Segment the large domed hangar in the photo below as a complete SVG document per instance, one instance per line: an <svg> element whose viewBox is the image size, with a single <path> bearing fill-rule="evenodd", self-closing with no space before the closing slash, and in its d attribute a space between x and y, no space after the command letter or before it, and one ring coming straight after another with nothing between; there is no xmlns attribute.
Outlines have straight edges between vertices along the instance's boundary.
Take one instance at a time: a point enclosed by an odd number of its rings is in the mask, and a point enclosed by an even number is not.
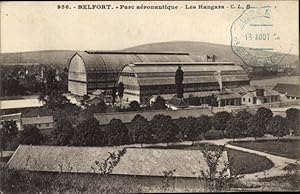
<svg viewBox="0 0 300 194"><path fill-rule="evenodd" d="M162 97L170 95L176 95L175 73L177 69L180 65L184 73L183 83L184 87L184 96L187 95L200 96L206 100L214 93L219 93L224 90L229 90L233 88L243 87L247 87L250 85L250 81L246 71L242 67L231 62L183 62L179 63L175 62L153 62L155 63L147 62L139 62L126 65L121 71L118 83L122 82L124 85L124 94L123 99L127 102L136 101L139 103L144 105L148 103L149 99L153 96L158 95ZM240 101L240 96L235 98L239 98Z"/></svg>
<svg viewBox="0 0 300 194"><path fill-rule="evenodd" d="M190 56L189 53L173 52L146 52L124 51L86 51L82 52L76 52L71 58L69 63L68 82L68 91L75 95L82 96L86 95L98 89L102 89L106 90L111 89L116 86L119 74L125 65L130 64L137 62L194 62L201 59L196 57Z"/></svg>

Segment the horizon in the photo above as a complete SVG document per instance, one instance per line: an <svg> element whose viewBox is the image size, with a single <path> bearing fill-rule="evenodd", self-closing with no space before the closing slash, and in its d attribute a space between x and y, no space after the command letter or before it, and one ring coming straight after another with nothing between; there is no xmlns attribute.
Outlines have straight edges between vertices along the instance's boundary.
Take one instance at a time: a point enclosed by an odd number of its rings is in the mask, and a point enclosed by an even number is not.
<svg viewBox="0 0 300 194"><path fill-rule="evenodd" d="M143 44L136 45L121 49L104 49L106 50L100 49L95 50L93 49L82 49L84 50L66 49L62 48L56 49L52 49L34 50L23 51L11 52L0 52L0 56L2 54L15 54L24 53L39 52L43 52L62 51L71 51L75 52L84 51L104 51L102 52L109 51L127 51L127 49L131 49L131 48L143 46L148 45L156 44L175 43L185 43L189 42L202 44L201 43L207 44L211 44L221 46L226 46L231 47L231 45L220 44L209 42L196 41L174 40L175 41L157 42L151 42ZM288 52L281 52L279 53L291 56L298 56L299 58L299 53L297 54L292 54ZM162 50L156 52L185 52L191 54L190 52L184 51L178 51ZM147 52L154 52L151 49L151 51L147 50ZM273 53L275 52L269 51L264 51L267 52ZM131 50L129 51L133 51L135 50ZM138 50L136 51L140 51L142 50Z"/></svg>

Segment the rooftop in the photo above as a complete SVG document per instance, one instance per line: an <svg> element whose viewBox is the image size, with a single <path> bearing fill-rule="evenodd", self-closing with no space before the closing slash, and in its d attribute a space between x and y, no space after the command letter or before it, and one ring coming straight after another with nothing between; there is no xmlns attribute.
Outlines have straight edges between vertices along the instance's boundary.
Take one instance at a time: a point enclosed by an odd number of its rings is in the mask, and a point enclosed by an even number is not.
<svg viewBox="0 0 300 194"><path fill-rule="evenodd" d="M13 109L24 108L35 107L39 107L43 106L43 102L39 101L38 97L37 96L33 97L31 96L27 98L23 98L8 100L0 100L0 109Z"/></svg>
<svg viewBox="0 0 300 194"><path fill-rule="evenodd" d="M22 118L22 124L24 125L39 124L46 123L50 123L54 122L53 117L54 116L43 116L41 117L37 116L39 117L34 117Z"/></svg>
<svg viewBox="0 0 300 194"><path fill-rule="evenodd" d="M105 51L89 50L84 51L89 54L150 54L161 55L159 54L166 55L189 55L189 53L185 52L167 52L169 51L161 52L155 52L139 51L126 51L118 50L112 51L114 50L110 51Z"/></svg>
<svg viewBox="0 0 300 194"><path fill-rule="evenodd" d="M205 62L201 62L197 61L199 62L136 62L132 63L132 65L137 66L155 65L161 66L162 65L183 65L181 66L188 65L234 65L239 66L237 65L232 62L209 62L203 61Z"/></svg>
<svg viewBox="0 0 300 194"><path fill-rule="evenodd" d="M0 115L0 121L3 120L9 120L16 119L20 120L21 118L21 113L13 113L15 114L10 114Z"/></svg>
<svg viewBox="0 0 300 194"><path fill-rule="evenodd" d="M183 99L177 98L175 95L174 97L170 99L167 103L168 104L174 106L178 108L187 108L188 106L188 105Z"/></svg>
<svg viewBox="0 0 300 194"><path fill-rule="evenodd" d="M222 92L218 94L217 95L218 99L222 100L225 99L238 99L236 98L240 99L241 97L241 95L236 92Z"/></svg>
<svg viewBox="0 0 300 194"><path fill-rule="evenodd" d="M111 153L121 151L122 148L114 147L78 147L56 146L36 146L20 145L12 156L7 165L10 169L34 171L53 172L84 173L101 173L99 166L96 165L96 161L100 162L109 157L109 152ZM174 177L197 177L201 175L200 171L208 169L205 159L201 151L197 150L156 149L126 148L126 152L121 158L117 166L113 169L111 174L120 175L160 176L164 176L164 171L175 170ZM228 160L226 151L221 158L221 161L227 162ZM224 165L220 165L221 168Z"/></svg>
<svg viewBox="0 0 300 194"><path fill-rule="evenodd" d="M283 94L287 93L287 95L291 96L300 97L300 85L296 84L291 84L279 83L272 89L275 90L278 92Z"/></svg>

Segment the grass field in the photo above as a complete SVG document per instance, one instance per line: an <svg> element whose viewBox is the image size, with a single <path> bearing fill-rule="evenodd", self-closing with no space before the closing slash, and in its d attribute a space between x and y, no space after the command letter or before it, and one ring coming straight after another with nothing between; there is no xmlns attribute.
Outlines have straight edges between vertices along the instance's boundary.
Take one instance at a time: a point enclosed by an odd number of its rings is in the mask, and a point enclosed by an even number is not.
<svg viewBox="0 0 300 194"><path fill-rule="evenodd" d="M255 154L248 153L232 149L226 148L224 149L227 151L229 163L231 164L230 166L230 170L233 175L236 175L239 171L239 174L248 174L258 172L272 168L274 165L270 160L265 157L260 156ZM179 145L181 146L176 146L160 147L156 147L154 148L167 149L176 149L197 150L203 150L204 146L208 144L202 143L200 143L192 146L185 146Z"/></svg>
<svg viewBox="0 0 300 194"><path fill-rule="evenodd" d="M278 140L280 141L274 140L264 140L256 141L236 142L231 142L230 144L242 147L256 150L276 155L294 159L300 159L300 141L298 140L288 140L284 139L286 140Z"/></svg>

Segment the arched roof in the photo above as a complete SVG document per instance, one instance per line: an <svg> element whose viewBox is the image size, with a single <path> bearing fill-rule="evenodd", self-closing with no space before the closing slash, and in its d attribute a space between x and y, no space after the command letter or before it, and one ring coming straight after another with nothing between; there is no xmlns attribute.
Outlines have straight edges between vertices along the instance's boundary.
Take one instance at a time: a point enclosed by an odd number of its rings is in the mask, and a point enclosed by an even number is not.
<svg viewBox="0 0 300 194"><path fill-rule="evenodd" d="M179 64L184 72L184 83L197 83L218 82L218 74L222 75L222 81L228 82L231 81L249 81L248 75L241 66L235 64L230 62L188 62L172 62L162 63L135 63L127 65L123 68L122 72L131 69L132 73L134 73L137 78L140 85L153 85L154 83L159 85L162 84L173 84L174 82L175 73Z"/></svg>
<svg viewBox="0 0 300 194"><path fill-rule="evenodd" d="M70 64L74 56L79 55L83 59L87 73L92 72L98 71L103 72L118 72L127 64L138 62L194 62L195 60L187 53L177 53L161 52L157 53L153 52L143 52L121 51L87 51L83 52L78 52L74 54L70 60Z"/></svg>
<svg viewBox="0 0 300 194"><path fill-rule="evenodd" d="M179 65L183 68L184 72L196 72L215 71L213 72L220 71L245 71L242 67L231 62L191 62L186 61L182 62L165 62L151 63L137 62L130 64L129 65L133 68L136 73L144 73L151 72L155 73L164 72L162 73L171 72L175 74L175 73Z"/></svg>

